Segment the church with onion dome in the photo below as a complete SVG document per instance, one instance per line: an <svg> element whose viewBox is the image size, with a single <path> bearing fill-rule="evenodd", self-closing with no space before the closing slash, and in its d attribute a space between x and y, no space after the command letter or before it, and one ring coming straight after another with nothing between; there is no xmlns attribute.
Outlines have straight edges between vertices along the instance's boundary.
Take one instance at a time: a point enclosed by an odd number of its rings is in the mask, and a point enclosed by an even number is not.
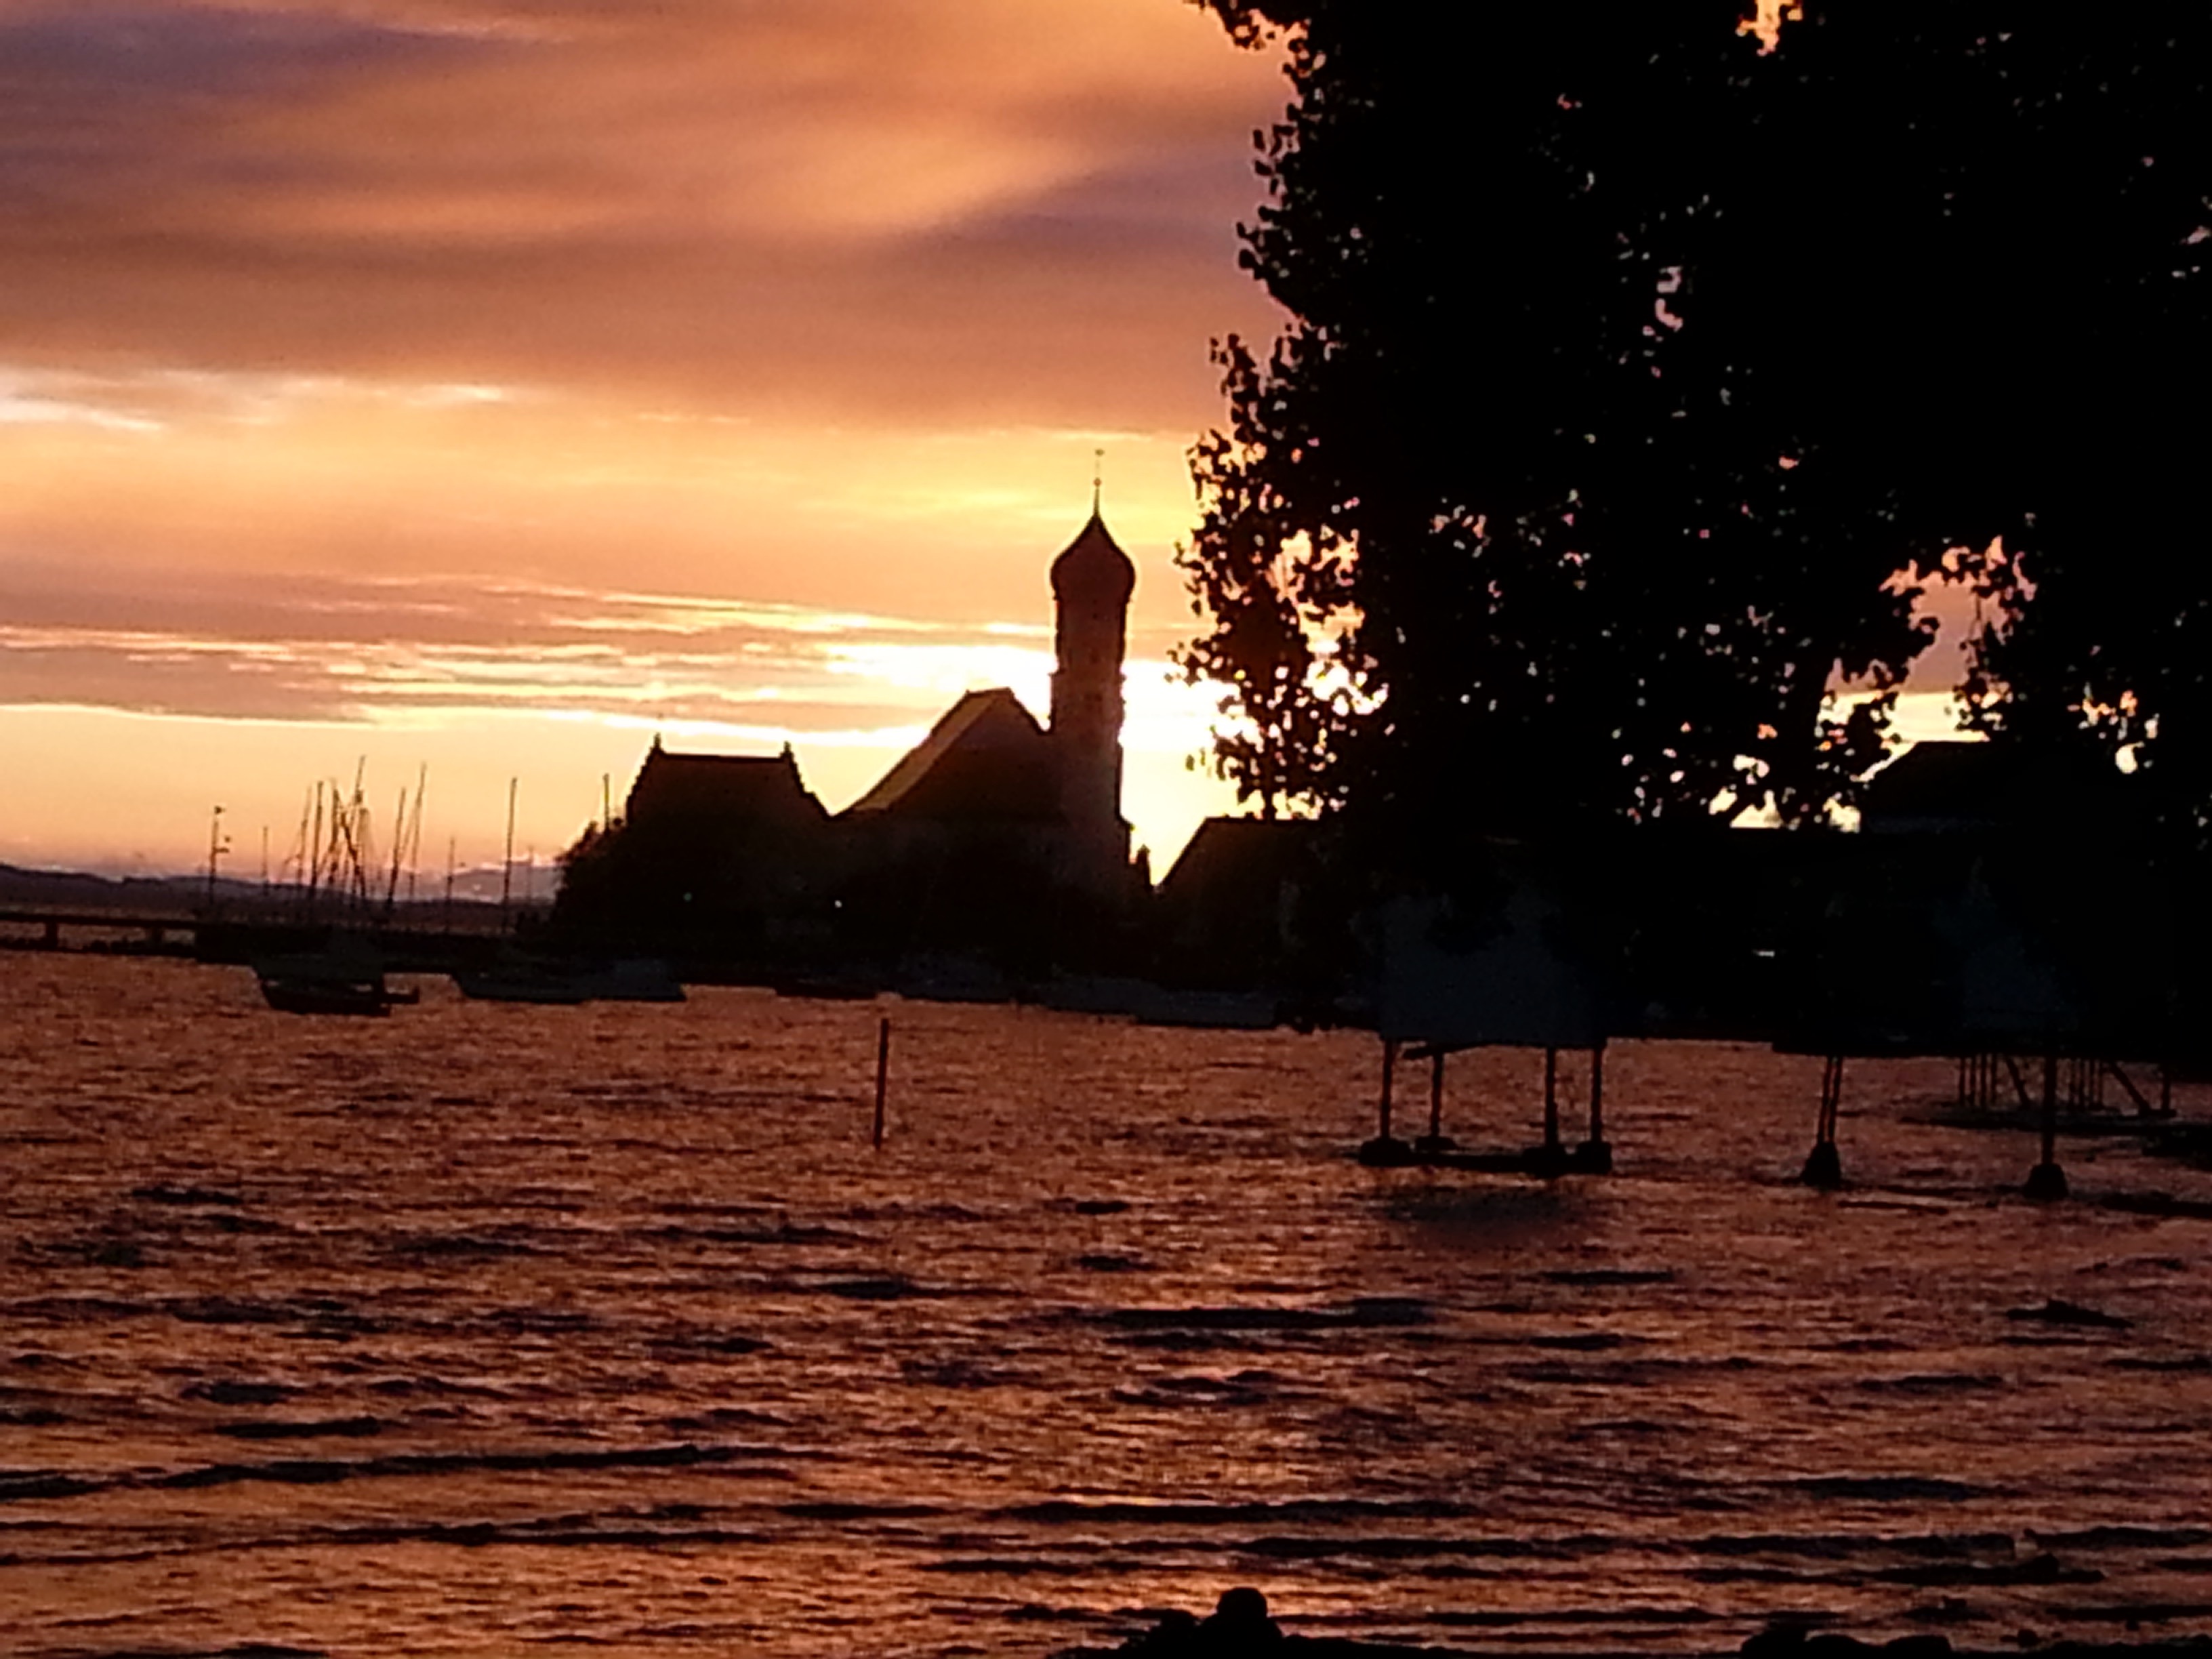
<svg viewBox="0 0 2212 1659"><path fill-rule="evenodd" d="M664 951L773 963L798 956L892 963L929 955L985 958L1018 969L1090 958L1150 892L1150 872L1121 812L1123 672L1136 568L1108 530L1094 493L1091 517L1049 566L1055 657L1045 725L1006 687L969 691L867 792L834 817L805 787L789 747L775 757L684 754L653 744L618 819L568 854L556 924Z"/></svg>
<svg viewBox="0 0 2212 1659"><path fill-rule="evenodd" d="M864 908L878 917L902 911L911 935L951 947L990 948L1042 928L1066 935L1099 926L1149 890L1149 870L1130 854L1130 826L1121 813L1123 670L1135 568L1109 531L1095 504L1090 520L1049 567L1055 622L1048 723L1042 726L1008 688L969 691L939 720L927 737L839 817L859 854L855 884L873 901Z"/></svg>
<svg viewBox="0 0 2212 1659"><path fill-rule="evenodd" d="M977 839L994 826L1028 842L1021 851L1048 862L1060 879L1096 894L1110 895L1130 878L1130 827L1121 813L1127 615L1137 572L1095 507L1089 522L1049 567L1055 617L1049 725L1041 726L1010 689L969 692L938 721L926 738L842 816L856 825L882 830L890 848L903 848L920 840Z"/></svg>

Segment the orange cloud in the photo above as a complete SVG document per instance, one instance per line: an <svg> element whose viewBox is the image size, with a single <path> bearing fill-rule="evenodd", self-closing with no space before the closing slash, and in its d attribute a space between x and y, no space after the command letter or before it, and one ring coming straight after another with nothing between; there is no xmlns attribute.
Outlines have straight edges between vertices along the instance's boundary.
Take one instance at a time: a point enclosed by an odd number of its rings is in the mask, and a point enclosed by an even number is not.
<svg viewBox="0 0 2212 1659"><path fill-rule="evenodd" d="M1281 100L1266 66L1228 49L1195 9L1156 0L1042 9L1024 0L787 0L754 5L666 4L610 17L603 7L181 5L150 11L72 1L0 15L0 268L11 299L0 320L0 356L39 362L90 351L173 363L653 387L685 398L836 413L1179 425L1210 382L1204 339L1265 315L1234 264L1233 222L1254 200L1245 135Z"/></svg>
<svg viewBox="0 0 2212 1659"><path fill-rule="evenodd" d="M190 862L212 792L279 817L306 779L371 752L398 777L429 758L459 793L498 799L501 769L529 757L546 841L572 833L602 771L625 772L656 719L724 749L793 740L828 798L850 798L965 684L1038 678L1047 561L1080 522L1094 446L1109 448L1109 515L1139 565L1129 810L1156 845L1173 845L1208 794L1180 769L1204 702L1161 689L1164 656L1185 611L1169 555L1191 520L1182 449L1218 409L1206 339L1270 326L1268 307L1236 267L1233 223L1255 204L1249 137L1283 101L1276 73L1180 0L747 0L611 7L593 0L0 0L0 761L20 782L0 820L0 857L82 848Z"/></svg>

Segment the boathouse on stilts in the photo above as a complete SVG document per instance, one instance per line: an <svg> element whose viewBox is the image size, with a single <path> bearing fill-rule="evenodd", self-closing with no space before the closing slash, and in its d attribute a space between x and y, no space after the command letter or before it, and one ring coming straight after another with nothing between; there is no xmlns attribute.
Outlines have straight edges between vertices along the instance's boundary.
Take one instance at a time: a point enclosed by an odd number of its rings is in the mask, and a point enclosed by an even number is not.
<svg viewBox="0 0 2212 1659"><path fill-rule="evenodd" d="M1543 1176L1610 1171L1613 1154L1605 1136L1603 1088L1605 1042L1619 1021L1605 948L1531 861L1508 847L1491 845L1456 891L1401 891L1371 908L1360 921L1373 964L1372 1003L1382 1048L1376 1133L1361 1147L1361 1160L1377 1166L1415 1164L1521 1171ZM1541 1139L1531 1146L1488 1152L1464 1149L1444 1129L1446 1062L1452 1054L1479 1048L1524 1049L1540 1062ZM1396 1131L1394 1098L1400 1060L1428 1061L1426 1132L1407 1140ZM1581 1054L1587 1129L1571 1146L1562 1123L1562 1054Z"/></svg>
<svg viewBox="0 0 2212 1659"><path fill-rule="evenodd" d="M2104 1111L2110 1082L2148 1119L2171 1113L2169 1068L2179 1032L2172 1007L2172 921L2141 864L2114 857L2085 858L2081 842L2014 829L2008 834L1935 832L1864 836L1825 890L1823 907L1784 954L1789 1014L1775 1041L1778 1049L1819 1055L1825 1060L1813 1145L1801 1175L1806 1184L1832 1189L1844 1182L1838 1135L1848 1062L1853 1059L1948 1055L1956 1066L1954 1109L1987 1120L2009 1116L2037 1133L2038 1154L2021 1188L2031 1199L2063 1199L2069 1188L2056 1144L2063 1122ZM2135 1078L2151 1066L2160 1078L2156 1104Z"/></svg>

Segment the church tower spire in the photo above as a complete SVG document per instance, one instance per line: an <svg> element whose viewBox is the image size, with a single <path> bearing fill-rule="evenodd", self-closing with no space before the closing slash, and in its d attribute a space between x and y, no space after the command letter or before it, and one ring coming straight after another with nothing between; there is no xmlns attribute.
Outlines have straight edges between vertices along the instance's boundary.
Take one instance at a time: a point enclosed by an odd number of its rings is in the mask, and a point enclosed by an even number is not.
<svg viewBox="0 0 2212 1659"><path fill-rule="evenodd" d="M1093 514L1072 544L1054 560L1049 574L1055 603L1055 666L1051 683L1050 732L1060 772L1061 808L1085 870L1102 884L1118 878L1127 864L1128 828L1120 811L1122 761L1121 734L1124 714L1122 673L1127 639L1127 611L1135 583L1135 568L1103 523L1095 479Z"/></svg>

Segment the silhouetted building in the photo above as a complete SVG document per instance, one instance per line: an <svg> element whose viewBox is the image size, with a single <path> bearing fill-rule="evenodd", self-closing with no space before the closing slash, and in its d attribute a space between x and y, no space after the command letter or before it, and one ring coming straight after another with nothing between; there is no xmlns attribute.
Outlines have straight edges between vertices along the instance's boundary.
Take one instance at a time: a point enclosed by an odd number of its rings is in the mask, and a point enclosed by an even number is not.
<svg viewBox="0 0 2212 1659"><path fill-rule="evenodd" d="M929 951L981 955L1023 969L1096 961L1146 884L1128 856L1129 827L1121 814L1122 677L1134 568L1095 513L1050 568L1055 606L1055 659L1048 729L1005 687L969 692L838 822L848 833L848 878L841 895L851 935L888 960Z"/></svg>
<svg viewBox="0 0 2212 1659"><path fill-rule="evenodd" d="M1083 531L1052 564L1050 577L1055 604L1055 665L1051 690L1051 738L1057 752L1061 812L1071 836L1072 877L1097 891L1110 894L1127 877L1129 827L1121 815L1123 682L1127 607L1134 589L1135 568L1113 539L1095 508Z"/></svg>
<svg viewBox="0 0 2212 1659"><path fill-rule="evenodd" d="M1213 988L1267 987L1290 993L1341 969L1338 940L1344 908L1332 889L1327 846L1329 827L1318 820L1218 817L1204 821L1159 885L1154 924L1158 949L1153 971L1165 983Z"/></svg>
<svg viewBox="0 0 2212 1659"><path fill-rule="evenodd" d="M2111 818L2126 810L2127 776L2102 757L2074 750L2054 752L2000 738L1993 741L1937 740L1916 743L1882 768L1869 782L1860 802L1860 830L1863 834L1979 835Z"/></svg>
<svg viewBox="0 0 2212 1659"><path fill-rule="evenodd" d="M561 918L592 932L668 939L668 949L741 958L803 940L812 953L890 966L919 956L981 957L1021 971L1103 960L1148 888L1121 811L1122 676L1134 570L1093 507L1092 517L1051 567L1056 655L1048 729L1005 687L969 692L871 789L833 820L803 785L789 749L775 758L670 754L654 740L618 823L569 853Z"/></svg>
<svg viewBox="0 0 2212 1659"><path fill-rule="evenodd" d="M642 833L741 840L820 828L827 811L801 781L793 752L787 744L775 757L673 753L665 749L657 735L628 796L623 817L625 824Z"/></svg>
<svg viewBox="0 0 2212 1659"><path fill-rule="evenodd" d="M824 932L835 869L827 811L802 782L790 748L769 758L672 753L655 738L617 821L589 832L566 856L556 924L609 945L694 957L741 958L772 956Z"/></svg>
<svg viewBox="0 0 2212 1659"><path fill-rule="evenodd" d="M881 781L846 810L846 817L855 823L1014 823L1048 828L1062 818L1061 794L1053 739L1009 689L995 688L967 693Z"/></svg>

